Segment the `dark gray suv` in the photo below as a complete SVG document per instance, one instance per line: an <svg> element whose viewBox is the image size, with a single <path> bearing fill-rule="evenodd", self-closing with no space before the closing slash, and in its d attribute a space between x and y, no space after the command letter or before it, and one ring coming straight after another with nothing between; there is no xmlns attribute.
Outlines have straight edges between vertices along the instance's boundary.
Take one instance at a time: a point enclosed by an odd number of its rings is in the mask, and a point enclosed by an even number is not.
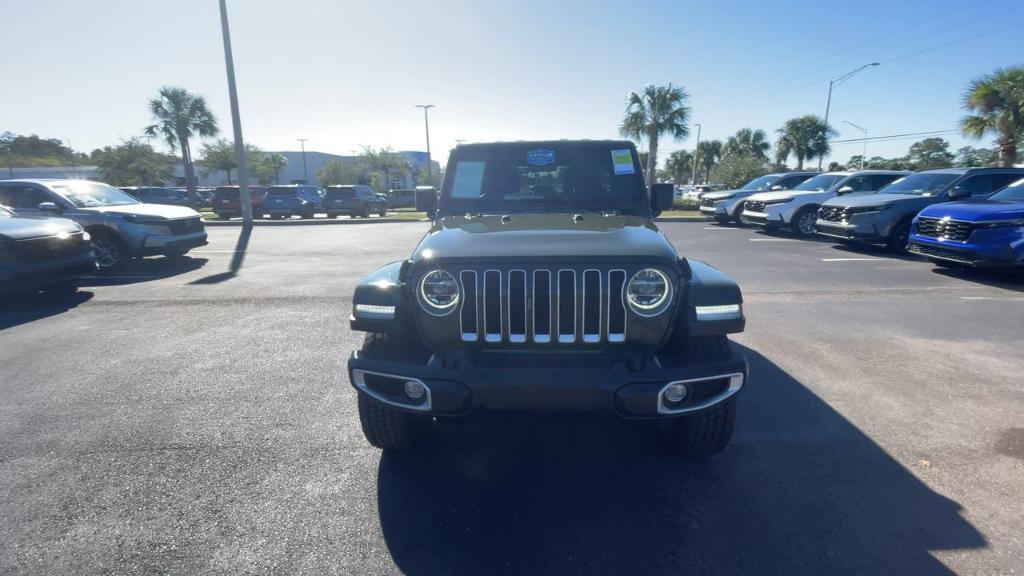
<svg viewBox="0 0 1024 576"><path fill-rule="evenodd" d="M915 172L893 182L875 194L851 197L838 197L824 202L819 211L816 227L819 234L848 241L886 245L891 251L902 251L906 248L911 222L920 210L935 203L984 197L1024 176L1024 169L1012 168L947 168Z"/></svg>

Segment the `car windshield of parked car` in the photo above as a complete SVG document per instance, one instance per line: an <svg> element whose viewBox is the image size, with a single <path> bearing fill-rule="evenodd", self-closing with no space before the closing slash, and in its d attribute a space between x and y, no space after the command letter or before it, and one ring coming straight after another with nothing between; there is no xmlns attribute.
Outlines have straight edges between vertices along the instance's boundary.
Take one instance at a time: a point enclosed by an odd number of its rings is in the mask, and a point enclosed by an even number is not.
<svg viewBox="0 0 1024 576"><path fill-rule="evenodd" d="M881 193L902 194L924 196L933 196L939 193L952 182L960 176L959 174L941 173L920 173L909 175L893 182L879 191Z"/></svg>
<svg viewBox="0 0 1024 576"><path fill-rule="evenodd" d="M631 148L619 143L563 146L553 142L549 144L468 147L457 151L450 166L452 177L446 178L442 196L442 210L454 212L491 212L587 210L644 210L647 198L639 164Z"/></svg>
<svg viewBox="0 0 1024 576"><path fill-rule="evenodd" d="M989 200L996 200L1020 202L1024 202L1024 179L1021 179L1000 190L989 196Z"/></svg>
<svg viewBox="0 0 1024 576"><path fill-rule="evenodd" d="M844 175L830 174L821 174L803 182L793 189L803 191L824 191L829 189L845 177Z"/></svg>
<svg viewBox="0 0 1024 576"><path fill-rule="evenodd" d="M298 189L293 187L271 187L268 192L267 196L278 197L295 197L298 193Z"/></svg>
<svg viewBox="0 0 1024 576"><path fill-rule="evenodd" d="M333 199L342 198L356 198L356 193L354 188L328 188L325 193L325 197Z"/></svg>
<svg viewBox="0 0 1024 576"><path fill-rule="evenodd" d="M137 199L117 189L102 183L82 181L52 184L51 189L65 198L79 208L89 208L135 204L140 203Z"/></svg>
<svg viewBox="0 0 1024 576"><path fill-rule="evenodd" d="M739 190L750 191L764 191L769 190L773 183L779 179L779 176L771 175L767 175L756 178L745 184Z"/></svg>

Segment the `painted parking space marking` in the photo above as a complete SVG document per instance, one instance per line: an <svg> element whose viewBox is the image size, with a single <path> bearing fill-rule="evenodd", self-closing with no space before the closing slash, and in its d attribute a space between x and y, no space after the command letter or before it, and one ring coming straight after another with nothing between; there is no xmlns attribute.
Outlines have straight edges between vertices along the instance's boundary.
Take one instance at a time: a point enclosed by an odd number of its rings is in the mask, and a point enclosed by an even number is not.
<svg viewBox="0 0 1024 576"><path fill-rule="evenodd" d="M886 259L878 258L822 258L821 261L826 262L836 262L859 261L883 261Z"/></svg>
<svg viewBox="0 0 1024 576"><path fill-rule="evenodd" d="M754 242L791 242L796 241L792 239L770 238L750 238L749 241Z"/></svg>

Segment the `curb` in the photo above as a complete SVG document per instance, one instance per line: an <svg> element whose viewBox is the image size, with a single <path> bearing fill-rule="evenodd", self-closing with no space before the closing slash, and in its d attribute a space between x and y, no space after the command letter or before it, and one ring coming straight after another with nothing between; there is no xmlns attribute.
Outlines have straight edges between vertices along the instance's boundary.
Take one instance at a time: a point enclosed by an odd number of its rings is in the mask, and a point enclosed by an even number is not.
<svg viewBox="0 0 1024 576"><path fill-rule="evenodd" d="M428 219L411 219L389 218L385 217L372 219L314 219L304 220L300 219L284 220L257 220L253 221L253 226L299 226L322 225L354 225L384 223L415 223L428 222ZM209 227L218 227L229 226L242 227L243 223L242 219L225 221L219 220L204 220L204 226Z"/></svg>

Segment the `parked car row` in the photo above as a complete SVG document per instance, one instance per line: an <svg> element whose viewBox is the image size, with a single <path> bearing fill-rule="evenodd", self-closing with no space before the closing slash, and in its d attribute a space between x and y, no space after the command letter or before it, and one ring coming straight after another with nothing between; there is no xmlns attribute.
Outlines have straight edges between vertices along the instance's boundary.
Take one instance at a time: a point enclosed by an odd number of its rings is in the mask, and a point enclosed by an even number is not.
<svg viewBox="0 0 1024 576"><path fill-rule="evenodd" d="M145 203L107 184L83 180L0 180L0 293L72 287L80 276L101 269L114 269L135 258L156 255L172 258L181 257L192 249L207 244L207 234L200 214L189 207Z"/></svg>
<svg viewBox="0 0 1024 576"><path fill-rule="evenodd" d="M769 180L792 175L767 175L768 184L757 179L739 190L708 194L702 197L700 211L722 223L733 222L773 229L785 229L799 236L825 236L845 242L883 245L895 252L911 251L941 265L982 267L1003 266L1024 267L1024 168L952 168L927 170L911 173L895 171L830 172L821 174L795 173L791 177L805 179L793 187L776 186ZM764 192L754 190L769 184L772 190Z"/></svg>
<svg viewBox="0 0 1024 576"><path fill-rule="evenodd" d="M289 218L293 216L307 219L321 213L330 218L336 218L340 215L365 218L373 214L386 217L389 206L387 198L374 192L369 186L357 185L328 186L325 190L309 185L279 185L270 187L249 186L250 199L254 218L269 217L273 219ZM221 186L214 190L212 209L221 220L242 216L239 186Z"/></svg>

